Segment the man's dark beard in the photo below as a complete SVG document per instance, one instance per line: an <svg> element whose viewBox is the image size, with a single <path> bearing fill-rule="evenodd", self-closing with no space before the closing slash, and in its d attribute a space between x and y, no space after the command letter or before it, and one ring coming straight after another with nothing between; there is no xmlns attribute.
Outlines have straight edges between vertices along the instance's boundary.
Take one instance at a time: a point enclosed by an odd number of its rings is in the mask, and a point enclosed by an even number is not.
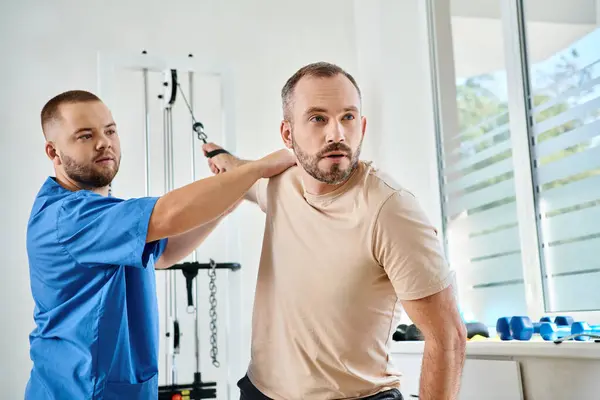
<svg viewBox="0 0 600 400"><path fill-rule="evenodd" d="M120 160L115 160L116 166L115 170L106 170L102 172L96 171L94 170L93 165L81 165L76 163L71 157L61 154L61 159L63 163L63 167L65 172L69 178L81 185L81 187L88 189L92 189L106 187L111 183L119 168Z"/></svg>
<svg viewBox="0 0 600 400"><path fill-rule="evenodd" d="M360 144L354 154L350 147L342 143L334 143L330 144L313 156L306 153L297 145L293 138L292 133L292 143L293 149L299 162L305 171L311 176L321 182L334 185L345 182L352 174L358 165L361 147ZM333 164L327 172L319 168L318 163L324 157L323 155L333 151L341 151L347 153L350 158L349 166L345 169L341 169L340 164Z"/></svg>

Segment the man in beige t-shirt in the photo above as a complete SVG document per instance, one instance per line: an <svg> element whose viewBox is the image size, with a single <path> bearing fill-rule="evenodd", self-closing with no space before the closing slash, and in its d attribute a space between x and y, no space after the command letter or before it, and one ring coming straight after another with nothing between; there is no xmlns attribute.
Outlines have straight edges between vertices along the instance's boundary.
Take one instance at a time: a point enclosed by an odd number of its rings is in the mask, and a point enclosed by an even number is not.
<svg viewBox="0 0 600 400"><path fill-rule="evenodd" d="M436 230L427 219L414 196L379 170L374 164L358 159L367 120L360 115L360 92L354 79L339 67L325 63L315 63L302 68L287 82L282 91L284 118L280 128L283 141L296 154L297 164L276 177L259 181L245 196L267 214L253 313L251 360L246 376L239 383L242 399L306 400L311 399L402 399L399 373L390 362L389 345L403 309L424 334L425 346L419 395L421 400L456 399L464 359L465 335L453 294L454 275L444 259ZM214 173L223 173L245 162L229 154L220 154L210 159L209 164ZM215 144L206 144L205 153L219 148Z"/></svg>

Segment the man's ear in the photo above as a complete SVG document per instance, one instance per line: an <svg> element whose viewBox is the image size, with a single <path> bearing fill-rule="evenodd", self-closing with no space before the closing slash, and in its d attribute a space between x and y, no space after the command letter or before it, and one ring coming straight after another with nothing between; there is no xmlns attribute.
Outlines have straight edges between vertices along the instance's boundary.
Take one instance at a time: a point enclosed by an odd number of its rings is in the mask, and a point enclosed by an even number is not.
<svg viewBox="0 0 600 400"><path fill-rule="evenodd" d="M47 141L45 145L45 152L49 159L56 165L61 165L61 161L57 151L53 142L49 141Z"/></svg>
<svg viewBox="0 0 600 400"><path fill-rule="evenodd" d="M362 116L361 119L361 128L363 139L366 132L367 121L365 116Z"/></svg>
<svg viewBox="0 0 600 400"><path fill-rule="evenodd" d="M291 124L289 121L283 120L281 123L280 127L280 131L282 139L286 147L290 149L293 147L292 142L292 129Z"/></svg>

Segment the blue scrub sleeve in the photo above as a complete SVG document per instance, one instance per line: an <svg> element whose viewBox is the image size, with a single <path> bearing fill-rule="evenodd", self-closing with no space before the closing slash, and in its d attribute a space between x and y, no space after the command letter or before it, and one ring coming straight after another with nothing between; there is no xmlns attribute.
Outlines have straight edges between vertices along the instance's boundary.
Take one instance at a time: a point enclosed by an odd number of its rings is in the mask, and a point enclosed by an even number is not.
<svg viewBox="0 0 600 400"><path fill-rule="evenodd" d="M78 264L86 266L109 266L120 265L144 268L151 262L155 262L165 249L167 243L166 239L148 243L146 241L150 217L158 198L154 197L148 197L124 200L112 197L106 197L91 193L81 191L64 200L57 217L57 224L58 240L65 250Z"/></svg>

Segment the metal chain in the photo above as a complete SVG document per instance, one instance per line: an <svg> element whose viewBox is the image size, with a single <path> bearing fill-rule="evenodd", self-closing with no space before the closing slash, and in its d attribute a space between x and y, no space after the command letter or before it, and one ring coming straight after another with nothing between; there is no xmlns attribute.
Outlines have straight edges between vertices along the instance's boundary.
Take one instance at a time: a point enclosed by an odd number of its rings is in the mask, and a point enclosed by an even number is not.
<svg viewBox="0 0 600 400"><path fill-rule="evenodd" d="M211 347L211 352L210 350L213 365L218 368L221 365L217 359L218 350L217 341L217 318L216 277L216 265L215 261L211 259L210 262L210 268L207 272L210 279L209 286L210 294L209 299L210 307L209 311L209 315L211 319L210 324L211 335L210 339Z"/></svg>

